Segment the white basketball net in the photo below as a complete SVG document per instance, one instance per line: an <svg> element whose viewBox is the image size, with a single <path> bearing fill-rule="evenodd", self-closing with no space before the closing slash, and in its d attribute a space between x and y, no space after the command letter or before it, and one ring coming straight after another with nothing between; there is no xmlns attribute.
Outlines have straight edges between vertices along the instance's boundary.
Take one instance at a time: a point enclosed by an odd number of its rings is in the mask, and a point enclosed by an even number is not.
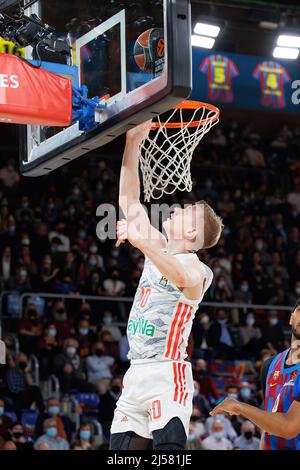
<svg viewBox="0 0 300 470"><path fill-rule="evenodd" d="M142 142L140 146L140 167L143 175L144 193L145 201L161 198L164 193L168 194L172 194L177 190L190 192L192 190L191 163L194 151L199 144L205 134L209 132L211 128L219 122L219 115L217 109L211 110L204 105L197 109L190 111L191 117L188 121L183 118L186 113L186 109L176 108L165 122L161 122L159 115L158 122L160 127L155 131L155 135L151 132L149 137ZM182 124L177 128L169 128L168 124L175 121ZM190 124L199 121L197 125L190 127Z"/></svg>

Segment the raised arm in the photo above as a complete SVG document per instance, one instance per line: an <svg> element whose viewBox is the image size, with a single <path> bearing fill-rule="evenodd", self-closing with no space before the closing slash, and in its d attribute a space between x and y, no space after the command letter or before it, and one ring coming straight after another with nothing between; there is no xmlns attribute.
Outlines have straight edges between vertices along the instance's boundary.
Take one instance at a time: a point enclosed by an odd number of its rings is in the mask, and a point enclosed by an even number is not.
<svg viewBox="0 0 300 470"><path fill-rule="evenodd" d="M147 229L148 239L152 239L156 241L160 247L164 247L166 243L165 237L151 225L147 214L140 202L139 158L139 148L142 141L148 137L151 127L152 121L148 121L127 132L125 149L123 158L120 178L119 195L119 205L125 218L130 222L133 218L136 219L137 223Z"/></svg>
<svg viewBox="0 0 300 470"><path fill-rule="evenodd" d="M147 122L128 132L126 136L126 143L123 158L120 177L119 198L119 204L126 218L128 217L128 211L131 205L140 203L140 183L138 166L139 168L138 156L140 143L148 136L152 122Z"/></svg>

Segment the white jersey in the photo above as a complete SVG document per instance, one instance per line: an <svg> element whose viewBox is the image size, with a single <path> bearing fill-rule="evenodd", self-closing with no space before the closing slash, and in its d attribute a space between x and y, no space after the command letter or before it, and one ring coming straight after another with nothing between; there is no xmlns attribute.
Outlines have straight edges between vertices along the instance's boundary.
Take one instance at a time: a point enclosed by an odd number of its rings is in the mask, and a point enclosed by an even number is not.
<svg viewBox="0 0 300 470"><path fill-rule="evenodd" d="M127 358L132 361L142 359L169 360L178 361L187 358L186 349L194 317L200 303L205 293L213 281L213 273L208 266L202 263L206 273L203 293L199 299L193 300L186 298L180 289L163 277L159 270L150 260L146 258L143 272L139 283L130 314L127 329L127 333L130 349ZM191 253L173 255L180 259L198 256Z"/></svg>

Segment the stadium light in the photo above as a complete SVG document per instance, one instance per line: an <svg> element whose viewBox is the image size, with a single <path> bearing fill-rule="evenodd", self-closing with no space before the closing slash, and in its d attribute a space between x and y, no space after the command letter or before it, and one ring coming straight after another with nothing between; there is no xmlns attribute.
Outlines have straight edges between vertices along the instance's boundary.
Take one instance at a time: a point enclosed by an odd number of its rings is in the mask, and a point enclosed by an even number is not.
<svg viewBox="0 0 300 470"><path fill-rule="evenodd" d="M192 41L191 39L192 46L200 47L203 48L210 49L214 46L215 40L214 38L210 37L203 36L197 35L192 35Z"/></svg>
<svg viewBox="0 0 300 470"><path fill-rule="evenodd" d="M221 28L219 26L206 23L199 22L195 25L194 32L196 34L211 37L215 38L219 35L220 31Z"/></svg>
<svg viewBox="0 0 300 470"><path fill-rule="evenodd" d="M274 58L291 59L297 59L299 55L300 50L296 48L282 47L275 47L274 51L273 52L273 56Z"/></svg>
<svg viewBox="0 0 300 470"><path fill-rule="evenodd" d="M292 48L300 48L300 36L292 35L279 35L278 39L277 40L277 46L287 47Z"/></svg>

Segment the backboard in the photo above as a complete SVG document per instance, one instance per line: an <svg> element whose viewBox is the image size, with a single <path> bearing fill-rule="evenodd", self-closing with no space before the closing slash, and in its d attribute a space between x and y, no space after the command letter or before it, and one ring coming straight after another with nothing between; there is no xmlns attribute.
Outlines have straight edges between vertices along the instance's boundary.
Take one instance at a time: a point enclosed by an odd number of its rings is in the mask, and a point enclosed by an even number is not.
<svg viewBox="0 0 300 470"><path fill-rule="evenodd" d="M20 126L21 143L20 148L20 167L22 174L29 176L38 176L46 174L88 152L104 145L138 124L170 109L190 95L192 86L191 21L190 0L40 0L25 10L27 15L35 13L46 23L54 28L60 38L67 40L72 49L69 60L64 65L59 58L41 59L44 68L71 78L75 86L87 86L89 99L106 97L106 109L95 111L95 123L86 129L76 118L68 128L55 128L36 126ZM33 59L33 48L26 47L26 59Z"/></svg>

